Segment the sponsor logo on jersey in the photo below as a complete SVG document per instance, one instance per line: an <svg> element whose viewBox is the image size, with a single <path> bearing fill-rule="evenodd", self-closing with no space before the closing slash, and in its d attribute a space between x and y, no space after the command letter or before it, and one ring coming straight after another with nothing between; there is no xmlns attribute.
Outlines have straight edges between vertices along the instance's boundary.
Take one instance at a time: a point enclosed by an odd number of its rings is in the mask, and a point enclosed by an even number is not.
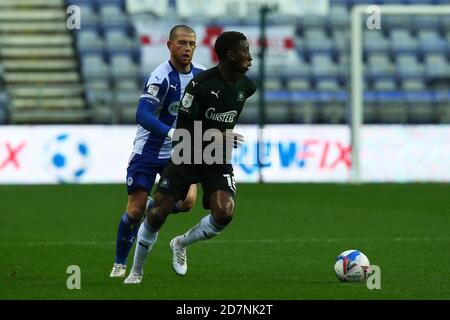
<svg viewBox="0 0 450 320"><path fill-rule="evenodd" d="M179 102L177 101L173 102L168 106L168 112L172 115L176 116L178 113Z"/></svg>
<svg viewBox="0 0 450 320"><path fill-rule="evenodd" d="M152 96L157 97L157 95L159 91L159 87L155 85L149 85L147 89L147 92Z"/></svg>
<svg viewBox="0 0 450 320"><path fill-rule="evenodd" d="M183 108L188 109L191 107L194 97L194 96L186 92L182 100L182 104Z"/></svg>
<svg viewBox="0 0 450 320"><path fill-rule="evenodd" d="M205 115L206 118L209 119L216 121L228 123L232 123L237 114L237 110L236 112L235 110L222 113L215 113L215 108L210 108L206 110Z"/></svg>

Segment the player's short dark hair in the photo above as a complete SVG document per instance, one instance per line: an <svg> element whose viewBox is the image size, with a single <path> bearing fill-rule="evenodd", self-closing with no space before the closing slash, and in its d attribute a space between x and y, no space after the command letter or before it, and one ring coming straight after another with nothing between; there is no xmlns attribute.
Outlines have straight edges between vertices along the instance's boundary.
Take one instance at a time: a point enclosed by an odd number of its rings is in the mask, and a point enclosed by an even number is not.
<svg viewBox="0 0 450 320"><path fill-rule="evenodd" d="M237 46L238 42L243 40L247 40L246 36L243 33L235 31L226 31L221 34L216 40L214 47L216 53L220 61L226 58L226 54L228 50L232 50Z"/></svg>
<svg viewBox="0 0 450 320"><path fill-rule="evenodd" d="M195 31L190 27L186 25L175 25L171 30L169 34L169 40L173 41L175 38L176 32L180 29L181 29L190 33L194 33L195 35Z"/></svg>

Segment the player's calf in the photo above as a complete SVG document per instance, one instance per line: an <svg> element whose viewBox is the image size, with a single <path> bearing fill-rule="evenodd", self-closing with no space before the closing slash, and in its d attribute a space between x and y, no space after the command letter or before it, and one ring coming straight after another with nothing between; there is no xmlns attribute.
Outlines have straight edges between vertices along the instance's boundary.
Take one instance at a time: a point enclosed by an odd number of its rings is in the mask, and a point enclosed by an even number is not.
<svg viewBox="0 0 450 320"><path fill-rule="evenodd" d="M228 225L231 221L233 217L234 213L234 200L232 196L227 191L219 190L212 194L210 198L210 202L211 212L215 222L220 225L224 226Z"/></svg>

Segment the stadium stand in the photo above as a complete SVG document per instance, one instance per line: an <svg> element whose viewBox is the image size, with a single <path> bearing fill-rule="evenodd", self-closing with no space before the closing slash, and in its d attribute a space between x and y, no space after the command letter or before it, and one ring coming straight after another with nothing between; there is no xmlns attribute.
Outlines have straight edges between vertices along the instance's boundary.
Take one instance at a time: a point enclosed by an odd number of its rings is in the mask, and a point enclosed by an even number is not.
<svg viewBox="0 0 450 320"><path fill-rule="evenodd" d="M92 123L135 123L135 110L141 87L142 78L146 75L140 74L140 64L139 41L136 39L130 17L125 8L125 1L110 0L106 1L67 0L66 5L78 5L82 12L82 29L73 31L81 67L81 72L84 83L87 103L92 111Z"/></svg>
<svg viewBox="0 0 450 320"><path fill-rule="evenodd" d="M145 75L141 67L140 45L132 23L137 15L143 16L137 1L128 3L124 0L1 0L0 38L4 88L0 96L0 121L12 123L40 121L49 122L56 121L106 123L134 123L136 105ZM364 122L369 123L450 123L450 16L402 16L388 15L382 17L382 30L364 30ZM301 62L282 70L269 67L266 80L267 120L271 123L347 123L349 118L350 81L350 10L354 4L446 4L448 0L330 0L330 12L327 17L295 17L295 48ZM202 22L207 25L224 25L231 22L238 26L255 25L255 19L244 20L230 17L217 17L207 20L183 17L177 23ZM82 12L82 29L69 31L62 25L66 15L64 5L79 5ZM254 95L239 120L243 123L255 123L258 118L258 95ZM177 0L170 0L160 13L170 15L173 21L177 10ZM269 26L284 23L276 14L269 22ZM37 2L41 13L39 17L32 15ZM14 22L7 10L18 9ZM146 15L146 19L161 19L154 13ZM155 57L155 64L160 63L161 57ZM257 68L251 74L256 80Z"/></svg>
<svg viewBox="0 0 450 320"><path fill-rule="evenodd" d="M63 0L2 0L0 4L0 64L4 70L2 76L4 88L9 97L8 108L5 107L5 99L0 98L0 121L8 115L8 123L51 123L84 122L88 120L88 112L86 108L81 79L78 71L77 56L73 46L72 35L66 27L66 7Z"/></svg>

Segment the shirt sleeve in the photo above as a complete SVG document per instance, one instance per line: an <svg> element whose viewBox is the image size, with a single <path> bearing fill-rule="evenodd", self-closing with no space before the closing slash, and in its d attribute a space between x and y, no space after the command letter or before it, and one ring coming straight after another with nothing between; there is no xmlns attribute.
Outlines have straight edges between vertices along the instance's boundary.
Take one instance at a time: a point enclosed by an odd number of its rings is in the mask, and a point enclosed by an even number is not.
<svg viewBox="0 0 450 320"><path fill-rule="evenodd" d="M166 136L171 128L157 119L153 113L157 106L158 105L155 100L152 99L140 98L136 113L136 122L149 132L155 133L161 135Z"/></svg>
<svg viewBox="0 0 450 320"><path fill-rule="evenodd" d="M147 78L145 82L143 91L140 98L154 99L158 104L165 99L168 90L168 81L166 77L161 77L154 74L150 74Z"/></svg>
<svg viewBox="0 0 450 320"><path fill-rule="evenodd" d="M154 115L154 111L159 106L160 102L164 100L167 93L168 83L167 79L162 77L161 78L155 75L151 75L147 77L144 87L143 92L140 97L136 113L136 122L148 131L165 136L171 128L157 119Z"/></svg>

